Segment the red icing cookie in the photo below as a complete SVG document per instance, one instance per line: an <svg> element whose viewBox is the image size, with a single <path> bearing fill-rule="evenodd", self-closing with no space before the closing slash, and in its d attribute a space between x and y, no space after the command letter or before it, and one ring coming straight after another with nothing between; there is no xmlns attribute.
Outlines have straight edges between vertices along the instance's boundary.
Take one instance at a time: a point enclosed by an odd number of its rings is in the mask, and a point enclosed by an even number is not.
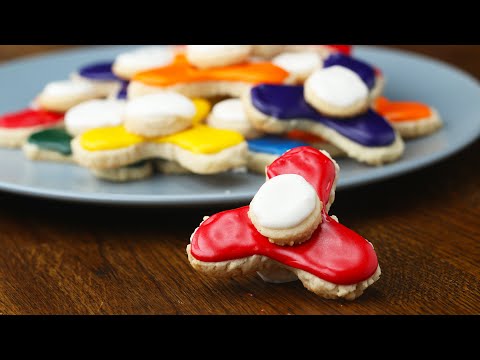
<svg viewBox="0 0 480 360"><path fill-rule="evenodd" d="M340 52L347 55L351 55L352 53L352 45L326 45L328 46L336 51Z"/></svg>
<svg viewBox="0 0 480 360"><path fill-rule="evenodd" d="M291 150L279 158L267 168L267 175L269 179L282 174L296 174L302 176L313 186L324 206L322 213L323 221L309 240L302 244L291 247L283 247L270 243L267 238L260 234L248 218L248 206L214 215L204 222L191 238L191 255L197 260L207 263L213 263L240 259L258 255L262 255L296 269L303 270L319 278L338 285L350 285L359 283L368 279L377 271L378 261L374 250L370 243L359 235L332 219L327 213L336 178L336 169L332 160L316 149L309 147L302 147Z"/></svg>
<svg viewBox="0 0 480 360"><path fill-rule="evenodd" d="M26 109L13 113L11 113L0 116L0 127L11 129L29 128L33 127L54 125L58 123L63 120L64 114L56 113L44 110L30 109Z"/></svg>

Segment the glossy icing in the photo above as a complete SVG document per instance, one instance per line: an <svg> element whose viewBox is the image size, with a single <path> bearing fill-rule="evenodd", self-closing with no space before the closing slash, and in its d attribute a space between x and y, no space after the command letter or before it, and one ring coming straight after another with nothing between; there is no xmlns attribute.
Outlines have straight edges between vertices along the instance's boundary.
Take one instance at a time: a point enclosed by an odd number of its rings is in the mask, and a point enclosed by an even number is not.
<svg viewBox="0 0 480 360"><path fill-rule="evenodd" d="M372 110L364 114L348 119L337 119L328 117L320 114L314 109L306 103L303 93L303 86L273 85L261 85L254 87L251 91L251 97L253 106L262 113L276 118L280 120L305 119L320 123L334 130L349 139L362 145L372 147L384 146L392 144L395 139L395 132L389 123L381 116Z"/></svg>
<svg viewBox="0 0 480 360"><path fill-rule="evenodd" d="M120 149L146 142L167 143L173 144L178 146L193 153L202 154L209 154L216 153L225 149L242 143L244 139L239 133L232 131L215 129L202 125L198 125L186 130L175 134L153 139L149 139L127 132L123 126L95 129L85 132L80 138L80 143L83 148L90 151L99 151Z"/></svg>
<svg viewBox="0 0 480 360"><path fill-rule="evenodd" d="M179 118L192 119L196 113L196 109L194 103L187 97L179 93L168 91L164 91L156 93L150 94L135 98L127 102L125 110L125 117L128 118L155 119L168 117L169 118Z"/></svg>
<svg viewBox="0 0 480 360"><path fill-rule="evenodd" d="M12 129L28 128L32 127L45 126L53 126L57 124L63 120L64 115L62 114L39 109L27 109L16 112L7 114L0 116L0 127Z"/></svg>
<svg viewBox="0 0 480 360"><path fill-rule="evenodd" d="M363 81L370 90L375 86L376 78L376 69L370 65L364 62L342 53L332 53L324 62L324 67L326 68L331 67L336 65L340 66L345 67L356 73Z"/></svg>
<svg viewBox="0 0 480 360"><path fill-rule="evenodd" d="M212 107L211 103L208 101L204 99L198 98L192 99L192 100L196 109L196 113L192 120L193 125L200 124L206 119L206 118L210 112Z"/></svg>
<svg viewBox="0 0 480 360"><path fill-rule="evenodd" d="M164 143L170 143L178 146L193 153L200 154L211 154L219 152L230 147L238 145L244 141L244 139L242 135L234 131L213 128L203 125L197 125L192 128L176 134L169 135L165 137L155 140L155 142Z"/></svg>
<svg viewBox="0 0 480 360"><path fill-rule="evenodd" d="M65 130L61 129L48 129L33 134L27 139L28 143L33 144L39 147L39 148L60 153L64 155L71 155L71 147L70 145L72 138Z"/></svg>
<svg viewBox="0 0 480 360"><path fill-rule="evenodd" d="M80 143L83 148L90 151L99 151L120 149L135 145L146 141L146 139L138 135L127 132L123 125L122 126L110 127L93 129L86 132L80 136Z"/></svg>
<svg viewBox="0 0 480 360"><path fill-rule="evenodd" d="M281 156L287 151L297 147L303 146L307 146L308 143L301 141L289 139L284 137L267 135L260 138L253 139L247 140L248 146L250 151L258 153L262 153Z"/></svg>
<svg viewBox="0 0 480 360"><path fill-rule="evenodd" d="M321 142L325 142L325 140L321 137L312 134L301 130L295 130L297 129L289 131L285 136L289 139L300 141L309 144L317 143Z"/></svg>
<svg viewBox="0 0 480 360"><path fill-rule="evenodd" d="M336 176L336 169L332 160L315 148L309 147L300 147L293 149L274 161L272 164L267 167L267 177L270 178L283 174L296 174L305 178L315 189L320 199L324 205L324 209L326 209L334 183Z"/></svg>
<svg viewBox="0 0 480 360"><path fill-rule="evenodd" d="M84 78L96 81L117 81L121 80L112 72L113 61L109 61L107 62L100 62L86 65L78 70L79 75Z"/></svg>
<svg viewBox="0 0 480 360"><path fill-rule="evenodd" d="M351 55L353 47L351 46L353 45L326 45L335 51L342 53L346 55Z"/></svg>
<svg viewBox="0 0 480 360"><path fill-rule="evenodd" d="M204 69L199 69L187 63L183 55L178 55L172 65L137 73L132 80L152 86L170 86L181 83L187 83L211 81L236 81L257 84L261 83L276 84L283 83L289 74L284 70L268 62L249 63L229 66Z"/></svg>
<svg viewBox="0 0 480 360"><path fill-rule="evenodd" d="M127 100L128 94L128 90L129 82L127 81L123 81L122 79L121 83L121 87L119 91L117 92L116 97L117 100Z"/></svg>
<svg viewBox="0 0 480 360"><path fill-rule="evenodd" d="M432 116L432 111L430 107L422 103L416 102L407 102L391 101L383 97L379 97L375 102L375 107L376 111L386 118L388 121L395 122L414 121L428 118Z"/></svg>
<svg viewBox="0 0 480 360"><path fill-rule="evenodd" d="M316 192L310 184L301 176L294 174L284 174L275 177L264 183L257 192L250 204L250 215L254 217L255 224L271 229L289 229L298 226L310 216L314 211L318 202L318 198Z"/></svg>
<svg viewBox="0 0 480 360"><path fill-rule="evenodd" d="M123 122L123 117L125 110L125 102L116 100L102 100L96 99L83 102L68 110L65 115L65 126L70 134L77 135L94 128L113 126L120 126Z"/></svg>
<svg viewBox="0 0 480 360"><path fill-rule="evenodd" d="M367 279L373 275L378 266L378 261L373 247L362 237L329 217L324 209L322 213L322 222L308 242L291 247L283 247L270 243L268 239L260 234L253 225L248 217L249 206L223 212L212 216L201 225L192 237L191 252L196 259L206 262L218 262L239 259L255 255L263 255L288 266L306 271L324 280L341 285L355 284ZM267 168L267 176L271 178L285 174L297 174L303 176L316 190L322 202L328 201L335 177L335 168L333 162L319 151L309 147L303 147L292 150L277 160Z"/></svg>
<svg viewBox="0 0 480 360"><path fill-rule="evenodd" d="M305 86L320 100L324 103L341 108L347 108L356 104L360 103L364 104L368 102L369 95L369 91L367 87L360 77L356 73L349 69L342 66L335 65L327 68L317 69L306 81Z"/></svg>

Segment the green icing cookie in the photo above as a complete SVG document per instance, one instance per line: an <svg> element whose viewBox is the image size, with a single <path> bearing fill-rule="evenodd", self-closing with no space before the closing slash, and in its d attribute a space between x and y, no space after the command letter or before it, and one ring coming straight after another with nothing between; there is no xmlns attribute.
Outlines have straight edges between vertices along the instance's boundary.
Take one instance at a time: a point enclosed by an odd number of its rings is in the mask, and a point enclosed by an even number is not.
<svg viewBox="0 0 480 360"><path fill-rule="evenodd" d="M42 149L56 152L60 153L64 155L71 155L72 152L70 144L72 137L65 130L61 129L48 129L32 134L28 139L28 143L33 144L37 146Z"/></svg>

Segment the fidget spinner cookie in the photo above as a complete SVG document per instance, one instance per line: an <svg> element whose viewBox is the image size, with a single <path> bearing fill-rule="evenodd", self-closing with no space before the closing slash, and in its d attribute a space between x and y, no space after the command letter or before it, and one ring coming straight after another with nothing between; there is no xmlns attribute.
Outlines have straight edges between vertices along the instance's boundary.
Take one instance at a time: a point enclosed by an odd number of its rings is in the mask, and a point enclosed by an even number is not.
<svg viewBox="0 0 480 360"><path fill-rule="evenodd" d="M339 223L335 218L327 215L335 197L335 188L339 169L337 164L325 153L311 147L300 147L287 152L267 168L267 180L257 193L249 206L219 213L205 219L192 235L190 243L186 249L190 263L194 269L207 275L223 277L230 277L260 272L263 278L273 282L285 281L290 273L297 277L307 289L325 298L343 298L352 300L360 296L366 288L379 279L381 273L374 247L364 238Z"/></svg>
<svg viewBox="0 0 480 360"><path fill-rule="evenodd" d="M348 118L338 118L324 115L306 102L303 86L273 85L261 85L253 88L243 99L246 111L250 120L254 127L267 133L278 134L283 134L295 129L301 130L315 135L325 139L346 153L348 156L371 165L377 165L396 160L403 154L404 144L400 136L386 120L373 110L368 110L364 113Z"/></svg>
<svg viewBox="0 0 480 360"><path fill-rule="evenodd" d="M77 163L90 169L102 170L113 169L133 164L143 160L158 159L176 162L189 171L199 174L212 174L244 166L246 162L247 143L241 134L234 131L212 128L198 122L198 114L209 109L202 100L191 100L181 94L170 92L164 92L145 96L131 100L127 103L124 114L125 124L119 126L98 128L87 131L76 137L72 141L73 156Z"/></svg>
<svg viewBox="0 0 480 360"><path fill-rule="evenodd" d="M289 73L283 69L270 62L249 62L223 66L200 68L193 66L189 62L184 54L178 54L171 65L158 68L138 73L133 77L128 89L128 97L133 98L166 90L177 92L189 97L196 97L209 98L219 96L240 97L242 93L253 85L265 83L270 84L281 84L289 82Z"/></svg>

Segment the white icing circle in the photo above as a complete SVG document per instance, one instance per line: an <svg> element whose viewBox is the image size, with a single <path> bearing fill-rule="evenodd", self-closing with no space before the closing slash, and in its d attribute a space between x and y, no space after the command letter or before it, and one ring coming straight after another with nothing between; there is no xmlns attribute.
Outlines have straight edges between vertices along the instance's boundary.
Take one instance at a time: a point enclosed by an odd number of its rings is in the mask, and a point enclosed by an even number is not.
<svg viewBox="0 0 480 360"><path fill-rule="evenodd" d="M253 199L250 205L250 211L260 226L272 229L285 229L294 227L300 224L310 216L315 209L318 196L312 186L301 176L293 174L286 174L277 176L267 181L259 190Z"/></svg>
<svg viewBox="0 0 480 360"><path fill-rule="evenodd" d="M277 56L272 60L273 64L274 64L282 68L291 74L303 77L307 77L311 74L317 69L322 67L323 63L318 53L313 52L309 51L303 52L290 52L281 54Z"/></svg>
<svg viewBox="0 0 480 360"><path fill-rule="evenodd" d="M63 81L58 81L47 84L42 92L42 96L61 97L70 97L83 96L91 94L96 92L94 85L88 82L84 81L76 81L67 80Z"/></svg>
<svg viewBox="0 0 480 360"><path fill-rule="evenodd" d="M67 111L64 121L68 132L73 135L79 135L91 129L103 127L117 126L123 124L123 115L125 108L125 102L117 100L91 100L82 103L74 107Z"/></svg>
<svg viewBox="0 0 480 360"><path fill-rule="evenodd" d="M348 107L360 101L367 101L369 95L369 91L366 85L356 73L349 69L344 67L335 65L335 66L317 70L311 75L307 81L307 85L316 95L319 98L325 102L340 107Z"/></svg>
<svg viewBox="0 0 480 360"><path fill-rule="evenodd" d="M164 66L171 64L174 58L174 53L172 49L164 46L145 46L147 47L142 47L127 53L120 54L115 61L115 67L121 68L128 72L133 74L142 71Z"/></svg>
<svg viewBox="0 0 480 360"><path fill-rule="evenodd" d="M167 116L176 116L186 118L193 118L196 113L196 109L194 103L188 98L180 94L172 92L161 92L136 98L128 102L125 111L125 116L129 118L141 117L142 118L155 118Z"/></svg>
<svg viewBox="0 0 480 360"><path fill-rule="evenodd" d="M241 99L228 99L218 103L213 107L212 112L212 116L217 119L227 122L243 124L248 125L249 122L242 103Z"/></svg>
<svg viewBox="0 0 480 360"><path fill-rule="evenodd" d="M243 52L247 53L251 51L252 45L187 45L186 48L187 54L192 55L198 54L201 55L219 53Z"/></svg>

